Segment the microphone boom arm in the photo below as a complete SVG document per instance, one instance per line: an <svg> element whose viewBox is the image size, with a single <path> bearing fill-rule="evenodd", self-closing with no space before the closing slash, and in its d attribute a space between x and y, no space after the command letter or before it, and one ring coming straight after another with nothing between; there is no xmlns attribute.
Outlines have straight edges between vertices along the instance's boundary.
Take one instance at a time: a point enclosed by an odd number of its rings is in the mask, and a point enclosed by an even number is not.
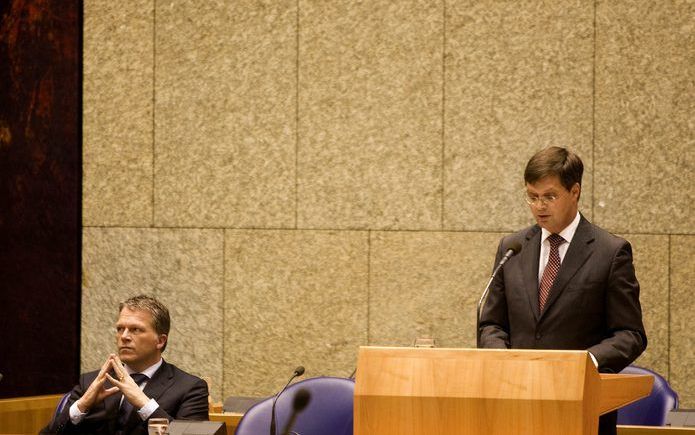
<svg viewBox="0 0 695 435"><path fill-rule="evenodd" d="M481 340L480 323L481 315L488 297L492 283L499 271L510 258L518 253L521 249L521 245L513 242L507 250L497 266L492 273L487 283L484 291L477 305L476 320L476 348L480 348L480 338Z"/></svg>

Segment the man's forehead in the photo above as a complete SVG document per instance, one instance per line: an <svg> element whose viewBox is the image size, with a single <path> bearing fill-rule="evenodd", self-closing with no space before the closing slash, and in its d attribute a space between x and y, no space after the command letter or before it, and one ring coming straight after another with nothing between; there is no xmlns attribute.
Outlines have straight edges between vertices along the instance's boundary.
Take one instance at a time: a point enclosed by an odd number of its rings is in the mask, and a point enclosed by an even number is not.
<svg viewBox="0 0 695 435"><path fill-rule="evenodd" d="M564 188L558 176L554 175L542 178L534 183L526 183L526 187L527 191L543 193L544 192L556 191Z"/></svg>
<svg viewBox="0 0 695 435"><path fill-rule="evenodd" d="M136 309L131 309L128 307L124 307L119 314L118 318L117 323L143 323L152 324L153 319L152 315L148 311Z"/></svg>

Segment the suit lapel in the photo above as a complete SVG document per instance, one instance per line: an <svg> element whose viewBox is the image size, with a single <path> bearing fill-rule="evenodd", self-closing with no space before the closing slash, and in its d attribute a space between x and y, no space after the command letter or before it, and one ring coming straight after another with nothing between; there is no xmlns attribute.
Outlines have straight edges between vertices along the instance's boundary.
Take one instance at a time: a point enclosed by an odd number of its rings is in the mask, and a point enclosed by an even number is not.
<svg viewBox="0 0 695 435"><path fill-rule="evenodd" d="M530 229L526 235L527 242L524 248L521 252L519 264L524 268L522 274L523 274L524 286L535 320L538 321L539 317L538 288L538 274L540 251L540 244L541 232L539 226L535 226Z"/></svg>
<svg viewBox="0 0 695 435"><path fill-rule="evenodd" d="M582 267L593 252L593 247L590 243L595 239L591 228L591 224L582 216L576 231L563 260L557 276L550 291L542 317L550 310L577 271Z"/></svg>
<svg viewBox="0 0 695 435"><path fill-rule="evenodd" d="M164 361L163 361L161 366L148 382L143 391L147 396L156 400L160 398L165 391L173 385L173 371L170 365Z"/></svg>

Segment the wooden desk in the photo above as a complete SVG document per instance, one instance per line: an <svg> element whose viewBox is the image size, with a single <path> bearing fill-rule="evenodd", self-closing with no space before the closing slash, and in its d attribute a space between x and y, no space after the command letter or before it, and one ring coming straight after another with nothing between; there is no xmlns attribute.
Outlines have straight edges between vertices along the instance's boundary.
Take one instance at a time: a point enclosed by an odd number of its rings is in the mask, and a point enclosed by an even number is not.
<svg viewBox="0 0 695 435"><path fill-rule="evenodd" d="M209 413L209 420L214 421L225 422L226 424L227 435L233 435L237 427L239 422L244 415L240 413L226 413Z"/></svg>
<svg viewBox="0 0 695 435"><path fill-rule="evenodd" d="M46 395L44 396L22 397L18 398L0 399L0 434L30 434L34 435L47 425L52 417L58 402L63 395ZM227 435L233 435L243 414L233 413L211 413L209 415L211 421L222 421L226 423L227 431Z"/></svg>
<svg viewBox="0 0 695 435"><path fill-rule="evenodd" d="M666 427L644 426L637 426L617 425L617 435L695 435L695 428L677 427Z"/></svg>
<svg viewBox="0 0 695 435"><path fill-rule="evenodd" d="M5 399L0 399L0 434L35 434L46 425L52 416L56 406L62 395L39 396ZM618 425L618 435L695 435L695 428L669 427L625 426ZM227 435L233 435L243 415L239 413L212 413L208 414L211 421L226 422Z"/></svg>
<svg viewBox="0 0 695 435"><path fill-rule="evenodd" d="M38 396L4 399L0 399L0 434L35 434L48 424L62 395L46 395L42 396Z"/></svg>
<svg viewBox="0 0 695 435"><path fill-rule="evenodd" d="M695 428L671 427L633 426L617 425L617 435L695 435ZM226 423L227 431L227 435L233 435L239 422L244 415L240 413L209 413L210 421L220 421Z"/></svg>

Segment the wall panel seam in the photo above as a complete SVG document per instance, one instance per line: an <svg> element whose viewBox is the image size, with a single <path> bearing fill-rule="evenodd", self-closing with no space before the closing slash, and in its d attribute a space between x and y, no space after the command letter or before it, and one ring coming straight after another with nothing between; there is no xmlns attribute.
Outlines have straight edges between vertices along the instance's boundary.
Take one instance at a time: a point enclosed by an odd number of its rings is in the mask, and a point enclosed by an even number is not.
<svg viewBox="0 0 695 435"><path fill-rule="evenodd" d="M156 164L156 58L156 12L157 4L156 0L153 0L152 21L152 102L152 170L151 213L151 227L155 227L155 210L156 204L155 200L156 192L155 188Z"/></svg>
<svg viewBox="0 0 695 435"><path fill-rule="evenodd" d="M367 310L367 318L366 316L367 324L367 345L371 345L370 313L371 299L371 244L372 232L370 229L367 233L367 302L366 306Z"/></svg>
<svg viewBox="0 0 695 435"><path fill-rule="evenodd" d="M671 328L672 324L671 319L671 288L672 280L671 282L672 266L672 238L670 234L668 237L668 266L667 289L667 372L666 377L671 383Z"/></svg>
<svg viewBox="0 0 695 435"><path fill-rule="evenodd" d="M596 179L595 174L595 157L596 135L596 75L597 53L597 0L594 0L593 5L593 36L592 81L592 115L591 150L591 220L595 219L595 184Z"/></svg>
<svg viewBox="0 0 695 435"><path fill-rule="evenodd" d="M295 191L294 218L294 229L298 228L299 185L299 103L299 85L300 49L300 30L299 26L300 16L300 7L299 0L296 0L296 12L295 23L296 37L295 41L296 45L295 82L296 87L295 94L295 170L294 179L295 183L294 187Z"/></svg>
<svg viewBox="0 0 695 435"><path fill-rule="evenodd" d="M445 135L446 103L446 22L447 18L446 11L446 0L443 0L442 43L442 74L441 78L442 82L441 89L442 95L441 146L441 154L440 158L441 166L440 180L441 186L440 194L441 196L440 219L440 229L444 230L445 214L445 164L446 150Z"/></svg>
<svg viewBox="0 0 695 435"><path fill-rule="evenodd" d="M221 383L220 392L222 395L222 401L226 397L225 386L226 386L225 379L225 374L226 344L225 335L226 337L226 319L227 315L226 298L226 281L227 277L226 268L226 239L227 231L223 229L222 232L222 299L221 303L222 305L221 333L222 331L221 350Z"/></svg>

